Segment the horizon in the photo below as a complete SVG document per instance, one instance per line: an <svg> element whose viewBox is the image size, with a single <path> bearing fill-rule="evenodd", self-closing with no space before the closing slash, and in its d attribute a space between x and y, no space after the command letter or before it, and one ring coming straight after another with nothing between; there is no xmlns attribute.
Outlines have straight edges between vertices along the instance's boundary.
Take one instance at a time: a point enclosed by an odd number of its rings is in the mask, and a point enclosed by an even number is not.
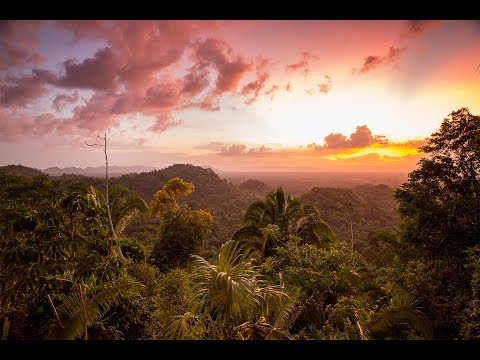
<svg viewBox="0 0 480 360"><path fill-rule="evenodd" d="M198 165L187 163L174 163L162 167L146 165L109 165L109 173L112 168L153 168L153 170L147 170L146 172L157 170L162 170L173 166L180 165L195 166L212 170L218 174L223 173L254 174L292 174L296 173L309 174L363 174L361 173L370 174L400 174L404 175L408 174L408 171L395 170L389 171L374 170L356 171L352 171L348 169L340 169L336 171L332 171L317 169L318 170L299 169L301 170L294 169L290 170L286 169L276 170L268 170L254 169L250 170L246 169L236 170L224 170L206 165ZM17 163L19 164L12 164L0 165L0 167L15 166L21 166L37 170L44 171L50 169L61 169L59 170L72 169L84 170L91 169L97 169L104 172L105 170L105 165L80 167L76 166L69 166L65 167L53 166L41 168L28 166L23 164Z"/></svg>
<svg viewBox="0 0 480 360"><path fill-rule="evenodd" d="M451 112L467 106L474 115L480 113L480 86L478 67L480 29L477 22L464 20L308 21L42 21L25 20L0 22L0 116L0 165L19 164L40 169L74 167L83 168L104 166L103 154L97 149L87 147L83 141L94 142L98 134L107 133L110 166L142 166L162 168L179 163L213 168L223 172L319 172L356 173L391 172L408 173L416 167L423 154L418 150Z"/></svg>

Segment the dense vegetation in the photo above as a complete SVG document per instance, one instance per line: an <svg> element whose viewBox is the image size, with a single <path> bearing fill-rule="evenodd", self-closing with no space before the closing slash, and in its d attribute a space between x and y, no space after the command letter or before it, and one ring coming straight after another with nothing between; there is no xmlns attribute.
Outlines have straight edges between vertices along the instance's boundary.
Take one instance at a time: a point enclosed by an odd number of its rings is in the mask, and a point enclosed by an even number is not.
<svg viewBox="0 0 480 360"><path fill-rule="evenodd" d="M269 189L264 183L252 179L236 186L221 178L211 170L189 165L175 165L165 169L113 178L109 193L105 195L102 179L71 175L54 178L17 166L0 170L0 318L3 339L354 339L480 339L480 118L462 109L450 115L422 149L426 154L404 185L395 190L383 185L364 185L353 188L314 188L296 199L282 188ZM112 222L107 217L107 198L110 204Z"/></svg>

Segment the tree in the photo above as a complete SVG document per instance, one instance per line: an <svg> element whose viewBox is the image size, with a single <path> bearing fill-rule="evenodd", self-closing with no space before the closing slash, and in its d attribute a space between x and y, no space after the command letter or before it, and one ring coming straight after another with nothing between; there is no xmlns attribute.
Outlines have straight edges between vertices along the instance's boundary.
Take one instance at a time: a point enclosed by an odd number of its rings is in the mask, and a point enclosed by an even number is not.
<svg viewBox="0 0 480 360"><path fill-rule="evenodd" d="M379 338L384 338L391 332L393 327L400 324L407 324L414 330L421 334L423 339L433 339L433 325L426 315L416 306L418 302L413 300L405 291L396 291L390 299L388 305L375 314L369 322L368 327L369 333L373 336Z"/></svg>
<svg viewBox="0 0 480 360"><path fill-rule="evenodd" d="M440 337L454 337L458 336L463 310L467 305L470 289L471 270L465 268L467 250L480 242L480 117L472 115L465 107L450 114L443 122L439 130L431 135L426 145L420 148L427 156L418 163L418 168L410 173L408 182L395 192L400 204L399 210L402 217L401 241L410 248L409 257L422 263L425 269L422 277L431 276L431 292L427 292L425 288L421 289L414 295L420 299L422 304L430 313L435 322L436 333Z"/></svg>
<svg viewBox="0 0 480 360"><path fill-rule="evenodd" d="M321 248L304 243L298 238L291 236L289 240L284 246L279 248L272 260L264 264L267 269L281 275L289 292L298 291L298 302L302 311L292 329L297 331L310 326L310 332L312 336L318 331L324 331L320 338L330 338L332 333L328 331L328 324L332 330L337 327L344 332L344 324L349 323L354 327L352 338L357 339L362 338L363 327L359 323L359 313L367 311L365 300L368 288L375 288L370 273L361 257L357 256L357 261L353 263L353 252L345 243L337 243L329 249ZM347 312L344 307L341 317L331 317L328 315L337 313L340 304L346 305L345 299L349 299Z"/></svg>
<svg viewBox="0 0 480 360"><path fill-rule="evenodd" d="M335 241L335 236L329 226L321 219L317 210L311 206L302 204L298 199L294 199L281 188L279 188L274 191L269 192L264 201L256 201L249 205L243 217L243 226L233 234L232 239L249 243L252 247L257 249L264 259L273 254L274 248L281 243L288 234L292 234L301 238L308 243L314 244L318 246L327 246Z"/></svg>
<svg viewBox="0 0 480 360"><path fill-rule="evenodd" d="M400 212L403 218L404 239L424 249L426 255L433 259L462 254L463 250L478 243L480 239L480 116L474 116L464 108L450 114L443 122L439 130L433 134L426 145L420 148L428 157L420 160L418 168L409 174L409 181L396 191L396 196L400 203Z"/></svg>
<svg viewBox="0 0 480 360"><path fill-rule="evenodd" d="M194 312L189 312L179 316L166 327L163 337L181 339L188 335L193 327L201 327L204 332L211 331L212 337L226 339L241 338L241 332L249 332L258 325L265 328L264 336L273 336L272 331L279 336L279 332L283 332L284 338L288 337L285 333L266 322L270 307L283 300L287 300L288 296L280 285L273 285L266 276L261 274L260 267L253 264L252 259L253 253L235 241L231 240L223 244L216 264L211 264L203 258L197 255L193 256L195 267L191 275L191 280L193 287L193 296L192 301L195 307ZM288 322L284 314L282 321L277 315L277 324L284 324Z"/></svg>
<svg viewBox="0 0 480 360"><path fill-rule="evenodd" d="M148 210L148 207L145 201L139 196L131 193L126 186L120 184L116 184L109 188L109 204L112 223L116 236L121 235L126 227L136 214L141 213L145 214ZM91 185L90 190L95 196L101 204L101 205L106 207L107 202L102 192Z"/></svg>
<svg viewBox="0 0 480 360"><path fill-rule="evenodd" d="M166 217L173 213L176 213L180 208L178 201L189 196L195 189L193 184L176 177L177 178L170 179L163 187L163 188L155 193L150 205L150 211L152 215L161 218Z"/></svg>
<svg viewBox="0 0 480 360"><path fill-rule="evenodd" d="M28 316L32 302L42 298L46 310L40 316L39 332L32 336L38 338L44 335L43 331L53 325L65 330L70 325L57 308L60 299L77 298L79 306L75 310L83 323L82 334L87 339L87 329L92 320L90 310L96 312L95 306L100 306L105 309L107 302L99 303L100 297L89 298L93 291L104 289L107 284L114 283L124 275L124 267L113 254L109 239L110 233L106 213L93 188L79 188L69 189L65 192L53 189L55 182L46 177L30 179L6 177L1 179L5 184L1 195L6 217L2 228L0 247L0 310L3 316L4 309L11 309L20 317ZM10 321L6 315L3 321L7 320L15 330L16 322ZM23 195L17 196L20 189Z"/></svg>
<svg viewBox="0 0 480 360"><path fill-rule="evenodd" d="M117 237L112 219L111 211L109 201L109 187L108 166L107 143L107 135L108 134L104 133L104 137L97 135L98 139L104 140L104 144L89 144L85 141L86 146L99 146L104 148L105 160L105 185L106 189L105 192L106 208L111 232L114 239L117 239ZM121 259L125 260L120 247L117 243L117 248L118 254Z"/></svg>
<svg viewBox="0 0 480 360"><path fill-rule="evenodd" d="M161 220L160 228L158 234L158 239L150 256L149 261L156 266L163 272L179 267L184 267L192 254L198 253L208 233L213 221L211 214L207 211L203 210L193 210L186 206L178 203L179 200L188 196L194 191L194 185L179 178L173 178L166 183L161 190L156 192L150 206L150 213Z"/></svg>
<svg viewBox="0 0 480 360"><path fill-rule="evenodd" d="M209 229L212 223L212 217L209 212L202 210L184 210L176 212L174 215L164 217L160 225L157 242L155 244L149 259L150 263L158 267L162 272L166 272L172 269L185 267L191 255L199 252L202 246L203 241L207 237Z"/></svg>

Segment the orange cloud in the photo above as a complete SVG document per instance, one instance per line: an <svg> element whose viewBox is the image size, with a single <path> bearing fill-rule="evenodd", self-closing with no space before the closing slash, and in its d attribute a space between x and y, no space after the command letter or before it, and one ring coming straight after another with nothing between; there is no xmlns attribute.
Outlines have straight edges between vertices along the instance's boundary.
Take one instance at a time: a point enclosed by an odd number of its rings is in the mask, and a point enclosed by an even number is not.
<svg viewBox="0 0 480 360"><path fill-rule="evenodd" d="M370 134L369 141L365 141L366 137L359 139L353 136L353 141L363 145L354 147L339 147L335 148L313 144L294 148L275 147L271 148L264 145L250 148L242 144L224 145L219 142L212 142L195 147L219 151L210 155L223 155L219 157L210 158L214 165L225 170L258 170L283 171L289 169L303 171L412 171L423 155L418 148L426 143L426 139L418 139L399 142L388 141L381 137L381 141L371 142L379 137ZM365 126L353 134L368 134ZM342 139L348 143L352 137L348 138L341 134L335 134L343 137ZM235 161L230 160L233 156ZM253 155L255 160L251 161Z"/></svg>

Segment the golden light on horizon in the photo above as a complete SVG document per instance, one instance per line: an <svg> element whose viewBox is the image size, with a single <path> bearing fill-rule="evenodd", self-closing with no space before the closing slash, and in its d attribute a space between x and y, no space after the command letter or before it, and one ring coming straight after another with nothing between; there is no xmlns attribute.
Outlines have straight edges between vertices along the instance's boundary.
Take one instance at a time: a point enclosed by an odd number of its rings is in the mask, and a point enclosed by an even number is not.
<svg viewBox="0 0 480 360"><path fill-rule="evenodd" d="M421 153L417 147L412 147L406 144L373 144L369 146L362 148L358 148L346 149L340 153L329 155L324 156L325 159L334 160L346 159L359 157L371 154L377 154L382 158L386 156L389 157L401 158L410 155L416 155Z"/></svg>

